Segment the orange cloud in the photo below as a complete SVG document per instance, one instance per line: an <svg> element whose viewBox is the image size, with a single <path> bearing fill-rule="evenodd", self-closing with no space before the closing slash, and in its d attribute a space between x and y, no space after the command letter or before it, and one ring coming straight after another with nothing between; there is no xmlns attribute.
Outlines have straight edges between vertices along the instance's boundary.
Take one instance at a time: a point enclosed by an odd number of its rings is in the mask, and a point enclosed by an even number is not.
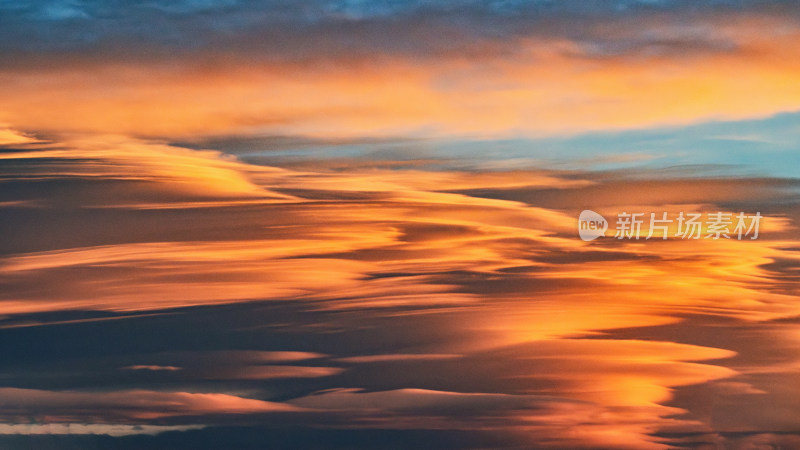
<svg viewBox="0 0 800 450"><path fill-rule="evenodd" d="M383 394L340 392L297 400L296 406L312 405L327 413L344 410L364 414L364 406L382 400L396 405L368 425L416 426L454 426L435 413L469 404L509 406L505 413L486 417L483 423L544 437L564 446L642 447L659 445L651 435L665 429L708 431L708 423L683 416L688 410L671 404L676 390L723 379L744 396L767 389L740 377L796 371L796 362L755 367L732 367L738 348L673 342L653 336L646 340L614 337L613 333L642 327L680 329L689 316L715 317L737 323L758 324L800 316L795 293L785 285L798 258L792 230L793 211L775 213L785 200L762 179L670 181L671 196L657 178L645 182L597 177L589 173L519 172L501 175L355 168L325 171L281 169L249 165L214 152L191 150L133 140L73 140L3 153L7 181L17 190L36 185L30 203L4 205L23 218L26 213L54 214L54 225L45 238L20 226L8 230L19 249L0 258L0 313L7 315L66 310L147 310L250 301L290 301L334 317L445 316L436 326L458 338L428 341L424 348L333 359L340 367L281 363L329 357L316 352L219 352L212 355L158 355L115 364L155 376L181 376L203 381L346 380L351 371L376 365L426 364L472 375L479 381L495 380L499 372L509 396L475 392L448 394L402 390ZM229 395L127 391L98 396L72 392L53 393L6 388L0 398L22 399L5 420L10 424L45 410L59 423L73 423L79 417L92 424L108 416L121 423L154 421L161 418L233 413L253 414L294 410L289 406ZM764 226L760 240L619 240L608 238L588 243L575 236L578 210L596 199L607 218L620 211L722 210L726 201L765 201ZM114 225L112 230L96 229L78 241L59 231L73 214L82 227L92 227L92 220ZM66 178L82 186L67 196L47 183ZM783 344L797 336L792 333L773 336ZM86 411L76 413L74 404L94 405ZM508 199L479 197L488 190ZM749 185L759 191L745 197Z"/></svg>
<svg viewBox="0 0 800 450"><path fill-rule="evenodd" d="M14 145L29 144L38 142L38 140L32 137L26 135L22 133L16 131L12 129L4 128L0 127L0 146Z"/></svg>
<svg viewBox="0 0 800 450"><path fill-rule="evenodd" d="M238 133L343 137L414 135L525 136L691 123L699 121L767 116L800 108L800 89L795 81L800 71L795 43L800 33L795 23L777 18L752 16L745 18L711 18L716 39L729 42L729 48L633 56L587 54L580 42L539 37L520 38L514 52L482 53L469 60L447 55L422 59L384 56L372 61L342 61L330 66L259 62L235 56L208 55L222 61L217 65L205 63L201 66L152 63L136 66L85 60L82 66L52 68L31 73L21 69L0 72L0 97L4 98L0 118L18 129L173 137ZM658 22L641 25L658 27Z"/></svg>

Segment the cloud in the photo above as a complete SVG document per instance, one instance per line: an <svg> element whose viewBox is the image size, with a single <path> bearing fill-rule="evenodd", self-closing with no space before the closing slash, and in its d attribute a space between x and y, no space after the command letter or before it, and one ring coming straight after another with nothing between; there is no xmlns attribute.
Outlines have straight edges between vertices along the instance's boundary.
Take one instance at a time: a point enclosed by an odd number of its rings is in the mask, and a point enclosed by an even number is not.
<svg viewBox="0 0 800 450"><path fill-rule="evenodd" d="M321 9L273 5L246 18L238 2L152 3L121 8L84 2L59 11L22 3L0 19L1 26L18 17L32 27L30 43L3 43L2 98L0 221L0 306L5 388L0 388L1 432L40 432L39 423L54 424L53 432L132 433L135 425L263 423L280 426L471 430L524 436L524 443L568 447L648 447L706 440L781 441L762 430L792 430L796 399L794 334L777 326L800 316L796 300L796 181L789 179L708 176L706 172L624 170L612 172L532 170L494 171L465 162L466 171L444 170L403 147L433 136L535 136L761 116L797 109L796 18L767 10L700 7L689 15L673 2L567 2L548 13L545 5L336 3ZM578 241L574 218L587 206L610 217L623 210L762 211L766 217L760 241ZM281 168L250 164L220 152L165 144L180 139L202 143L207 136L239 136L247 153L259 154L258 136L287 136L287 143L376 142L403 135L389 161L372 161L375 155ZM57 43L40 39L38 20L64 32L83 20L81 38ZM112 57L143 18L159 31ZM301 31L263 26L270 13ZM103 16L120 27L95 28L93 16ZM725 405L727 414L709 411L706 405ZM15 26L0 27L0 36L17 33ZM281 154L285 142L275 139L273 153ZM594 165L616 158L587 159Z"/></svg>
<svg viewBox="0 0 800 450"><path fill-rule="evenodd" d="M31 137L19 132L12 129L4 128L0 127L0 146L18 145L25 144L29 144L38 142L36 138Z"/></svg>
<svg viewBox="0 0 800 450"><path fill-rule="evenodd" d="M68 57L45 50L25 49L31 30L24 27L24 39L13 35L6 40L18 45L0 54L10 64L0 74L4 107L0 118L18 129L57 132L101 132L174 139L229 134L309 136L321 138L406 137L532 137L764 117L800 109L794 49L798 31L797 10L787 5L769 7L756 3L740 10L706 4L687 13L685 6L666 4L660 8L603 2L599 12L582 12L579 4L560 6L548 14L540 4L520 5L520 13L506 14L476 3L441 6L400 2L375 6L308 4L282 7L269 3L261 7L202 2L175 5L189 16L183 26L171 22L160 4L107 7L92 5L100 14L122 23L117 27L80 25L88 43L78 40ZM45 34L41 45L59 47L70 44L49 41ZM218 11L210 22L209 10ZM13 25L5 33L17 34Z"/></svg>
<svg viewBox="0 0 800 450"><path fill-rule="evenodd" d="M216 393L162 392L139 390L97 393L93 392L62 392L9 388L0 388L0 402L3 406L2 418L6 421L15 421L25 417L47 416L48 422L65 423L80 421L101 423L115 420L124 423L136 423L163 417L214 414L231 414L297 411L297 408L288 405Z"/></svg>
<svg viewBox="0 0 800 450"><path fill-rule="evenodd" d="M456 358L460 357L460 355L452 354L385 354L383 355L368 355L339 358L338 361L349 363L377 363L391 361L428 360L434 360Z"/></svg>
<svg viewBox="0 0 800 450"><path fill-rule="evenodd" d="M488 413L493 410L507 411L517 409L535 408L537 403L545 403L557 401L548 397L524 396L514 396L501 394L445 392L421 389L406 389L378 392L362 392L358 390L343 389L324 392L294 400L290 403L305 408L336 410L346 409L375 410L383 412L400 410L418 414L439 414L458 415L467 408Z"/></svg>
<svg viewBox="0 0 800 450"><path fill-rule="evenodd" d="M58 424L54 423L42 424L28 424L0 424L0 435L44 435L48 436L59 435L104 435L116 437L141 434L154 435L169 431L178 431L197 430L205 427L201 425L179 425L175 426L110 424L74 423Z"/></svg>
<svg viewBox="0 0 800 450"><path fill-rule="evenodd" d="M131 365L133 366L128 366L120 368L122 370L139 370L160 371L174 371L181 370L181 367L170 366L148 365Z"/></svg>

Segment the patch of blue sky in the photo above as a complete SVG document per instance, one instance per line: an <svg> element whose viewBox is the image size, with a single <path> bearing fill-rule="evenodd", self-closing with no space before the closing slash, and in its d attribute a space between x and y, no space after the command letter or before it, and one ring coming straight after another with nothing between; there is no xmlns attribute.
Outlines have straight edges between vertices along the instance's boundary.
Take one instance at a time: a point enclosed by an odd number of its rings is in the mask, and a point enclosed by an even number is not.
<svg viewBox="0 0 800 450"><path fill-rule="evenodd" d="M352 159L405 161L428 160L433 169L504 170L540 168L570 170L611 170L637 168L651 169L682 168L703 168L705 174L715 173L730 175L800 178L800 112L780 114L766 119L701 123L693 125L609 132L596 132L567 136L536 138L473 139L465 138L411 139L402 138L332 143L310 141L299 145L270 145L262 149L256 144L249 151L237 153L245 159L252 156L282 159Z"/></svg>
<svg viewBox="0 0 800 450"><path fill-rule="evenodd" d="M501 168L513 168L514 163L565 169L592 170L610 170L635 167L658 168L681 166L709 166L733 174L800 178L800 113L786 113L764 119L722 122L713 122L681 127L670 127L627 131L587 133L573 136L532 139L473 140L444 140L425 143L431 155L441 158L466 161Z"/></svg>

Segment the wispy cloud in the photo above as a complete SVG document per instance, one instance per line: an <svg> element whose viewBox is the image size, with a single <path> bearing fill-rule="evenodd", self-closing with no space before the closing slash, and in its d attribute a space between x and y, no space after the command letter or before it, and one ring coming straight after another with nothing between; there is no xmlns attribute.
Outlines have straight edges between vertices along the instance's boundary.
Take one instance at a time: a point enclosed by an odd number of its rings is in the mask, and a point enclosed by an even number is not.
<svg viewBox="0 0 800 450"><path fill-rule="evenodd" d="M95 369L63 368L79 382L75 391L47 390L53 377L26 375L26 387L5 388L4 398L21 399L7 421L46 410L61 423L94 423L102 416L121 424L153 422L160 418L284 412L303 406L302 423L332 424L344 419L363 427L435 428L443 426L470 428L475 422L566 446L656 445L652 433L668 430L699 433L711 425L691 415L697 403L674 405L675 391L697 385L716 386L750 396L765 392L763 377L778 377L795 363L756 363L747 343L697 342L694 317L753 326L788 346L789 338L766 325L800 316L790 282L798 258L792 228L798 212L785 206L794 198L793 180L659 177L657 172L465 172L379 169L363 167L312 170L254 166L215 152L115 139L107 147L67 140L4 153L6 184L38 205L7 204L2 210L22 219L6 231L15 241L6 247L0 268L3 313L13 317L4 332L41 333L53 327L101 327L152 320L177 325L195 308L224 304L276 312L288 301L302 311L283 318L269 314L259 322L215 329L224 337L215 346L188 351L161 346L97 361ZM576 214L587 205L610 217L621 210L730 210L757 206L765 214L761 240L580 241L575 235ZM73 214L80 226L120 224L81 236L53 231L46 239L25 227L25 216L63 218ZM682 338L644 339L615 334L634 329L686 331ZM144 312L121 317L62 318L86 310ZM108 378L115 393L79 392L99 374ZM167 392L121 389L126 383L143 382L172 389ZM347 333L341 343L331 338L352 327L370 338L365 344ZM217 382L230 387L223 393L186 393ZM51 187L55 181L83 186L68 193ZM280 337L289 331L301 333L303 345ZM233 339L225 333L256 333L263 338ZM271 383L279 393L267 393L253 383ZM385 348L386 343L409 340L404 346ZM578 434L553 425L556 418ZM200 423L229 423L208 417ZM731 418L730 429L744 429Z"/></svg>

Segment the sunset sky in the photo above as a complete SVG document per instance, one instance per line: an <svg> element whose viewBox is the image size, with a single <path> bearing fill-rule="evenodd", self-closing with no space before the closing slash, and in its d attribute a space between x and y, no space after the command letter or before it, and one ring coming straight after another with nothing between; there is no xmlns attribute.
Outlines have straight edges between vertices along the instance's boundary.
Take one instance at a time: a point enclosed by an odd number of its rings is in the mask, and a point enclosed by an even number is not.
<svg viewBox="0 0 800 450"><path fill-rule="evenodd" d="M0 0L0 449L526 448L800 448L800 40L800 3L786 0L319 0L277 1L225 0ZM683 239L675 235L618 239L613 234L619 213L762 215L758 239L719 238ZM610 221L606 236L590 242L578 237L578 215L592 209Z"/></svg>

